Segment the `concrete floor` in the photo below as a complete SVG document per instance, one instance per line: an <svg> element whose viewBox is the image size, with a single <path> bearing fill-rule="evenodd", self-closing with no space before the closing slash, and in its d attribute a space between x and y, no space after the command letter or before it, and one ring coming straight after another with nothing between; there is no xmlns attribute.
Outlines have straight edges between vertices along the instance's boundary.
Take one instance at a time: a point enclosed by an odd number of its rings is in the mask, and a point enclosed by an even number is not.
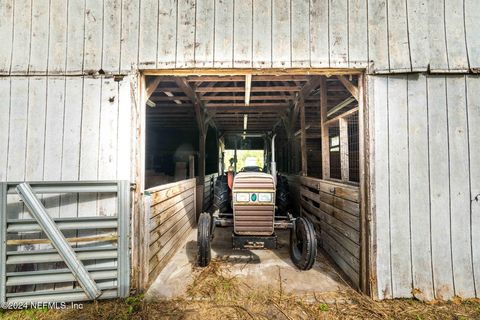
<svg viewBox="0 0 480 320"><path fill-rule="evenodd" d="M345 290L349 287L340 277L331 264L320 252L312 269L307 271L299 271L290 260L288 249L289 239L289 231L278 231L278 250L248 250L244 251L232 250L232 228L216 228L215 237L212 243L212 258L224 258L229 265L229 273L244 282L252 288L271 287L279 288L281 278L282 284L282 290L300 295L316 293L332 293ZM178 251L153 283L146 294L147 299L171 298L182 295L186 292L188 285L192 283L195 272L194 267L196 256L196 230L192 230L182 249Z"/></svg>

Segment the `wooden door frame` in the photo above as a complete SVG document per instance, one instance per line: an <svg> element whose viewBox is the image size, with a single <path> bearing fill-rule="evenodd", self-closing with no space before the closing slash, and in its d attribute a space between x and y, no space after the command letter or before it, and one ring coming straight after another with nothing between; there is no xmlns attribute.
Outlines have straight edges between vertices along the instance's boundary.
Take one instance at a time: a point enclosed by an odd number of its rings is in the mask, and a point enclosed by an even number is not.
<svg viewBox="0 0 480 320"><path fill-rule="evenodd" d="M145 109L146 99L146 76L185 76L218 75L230 76L239 75L323 75L328 77L335 75L358 75L359 102L359 136L360 202L360 291L374 298L378 295L376 291L374 232L373 212L373 176L374 172L373 165L373 145L374 141L371 130L373 126L373 114L369 108L367 89L368 82L365 69L337 68L289 68L285 69L273 68L257 69L243 68L239 69L227 68L192 68L190 69L172 69L140 70L137 74L138 91L136 96L131 95L135 105L136 118L135 125L135 135L136 140L134 157L136 186L134 212L134 227L140 228L144 219L143 196L145 184L145 143L146 113ZM137 274L138 283L134 282L140 290L146 289L142 266L142 251L133 254L134 262L131 266L141 268L133 275ZM140 245L142 240L137 240L133 245Z"/></svg>

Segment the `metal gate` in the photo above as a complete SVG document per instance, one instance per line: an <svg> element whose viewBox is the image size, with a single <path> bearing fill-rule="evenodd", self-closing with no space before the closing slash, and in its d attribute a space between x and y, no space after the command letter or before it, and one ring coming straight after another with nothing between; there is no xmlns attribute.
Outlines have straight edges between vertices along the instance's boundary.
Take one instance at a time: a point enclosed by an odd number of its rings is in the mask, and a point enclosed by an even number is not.
<svg viewBox="0 0 480 320"><path fill-rule="evenodd" d="M130 203L130 185L128 181L95 181L93 182L43 182L21 183L12 182L0 183L0 303L64 302L111 298L128 296L130 285L130 251L129 247Z"/></svg>

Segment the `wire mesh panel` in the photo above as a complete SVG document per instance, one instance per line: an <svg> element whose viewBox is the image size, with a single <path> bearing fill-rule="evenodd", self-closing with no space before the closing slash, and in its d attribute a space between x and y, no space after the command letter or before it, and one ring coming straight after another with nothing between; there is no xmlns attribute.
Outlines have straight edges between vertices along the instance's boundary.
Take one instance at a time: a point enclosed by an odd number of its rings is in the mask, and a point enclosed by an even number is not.
<svg viewBox="0 0 480 320"><path fill-rule="evenodd" d="M129 252L129 238L130 186L128 181L109 181L107 182L48 182L30 183L31 187L62 234L101 291L100 299L128 296L130 271ZM0 225L1 229L0 266L0 302L63 302L89 300L88 296L65 263L61 255L45 233L20 200L15 189L18 183L0 183ZM82 202L87 194L90 202L95 201L92 211L80 215ZM109 211L101 210L105 202L113 203ZM50 203L62 204L56 206Z"/></svg>
<svg viewBox="0 0 480 320"><path fill-rule="evenodd" d="M341 173L340 150L340 132L338 124L334 124L328 128L329 138L330 162L330 177L336 179L341 179Z"/></svg>
<svg viewBox="0 0 480 320"><path fill-rule="evenodd" d="M355 113L347 118L348 126L348 138L349 160L349 180L353 182L359 182L359 134L358 117L358 113Z"/></svg>

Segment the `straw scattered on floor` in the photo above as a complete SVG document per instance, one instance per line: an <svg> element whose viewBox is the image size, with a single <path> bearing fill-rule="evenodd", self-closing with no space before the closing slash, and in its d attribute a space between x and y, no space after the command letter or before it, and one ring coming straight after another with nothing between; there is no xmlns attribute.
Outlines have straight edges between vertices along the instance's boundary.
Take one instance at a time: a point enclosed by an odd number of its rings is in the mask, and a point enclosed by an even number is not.
<svg viewBox="0 0 480 320"><path fill-rule="evenodd" d="M448 302L434 302L426 303L412 299L402 299L382 301L375 301L353 290L323 294L312 294L300 297L284 292L281 278L269 288L252 288L230 274L228 261L215 260L206 268L196 269L194 282L189 287L185 296L173 299L154 301L146 301L141 295L123 299L86 303L82 310L28 310L3 313L0 318L11 319L36 319L40 320L73 319L238 319L404 319L424 320L428 319L480 319L480 299L462 300L458 299Z"/></svg>

